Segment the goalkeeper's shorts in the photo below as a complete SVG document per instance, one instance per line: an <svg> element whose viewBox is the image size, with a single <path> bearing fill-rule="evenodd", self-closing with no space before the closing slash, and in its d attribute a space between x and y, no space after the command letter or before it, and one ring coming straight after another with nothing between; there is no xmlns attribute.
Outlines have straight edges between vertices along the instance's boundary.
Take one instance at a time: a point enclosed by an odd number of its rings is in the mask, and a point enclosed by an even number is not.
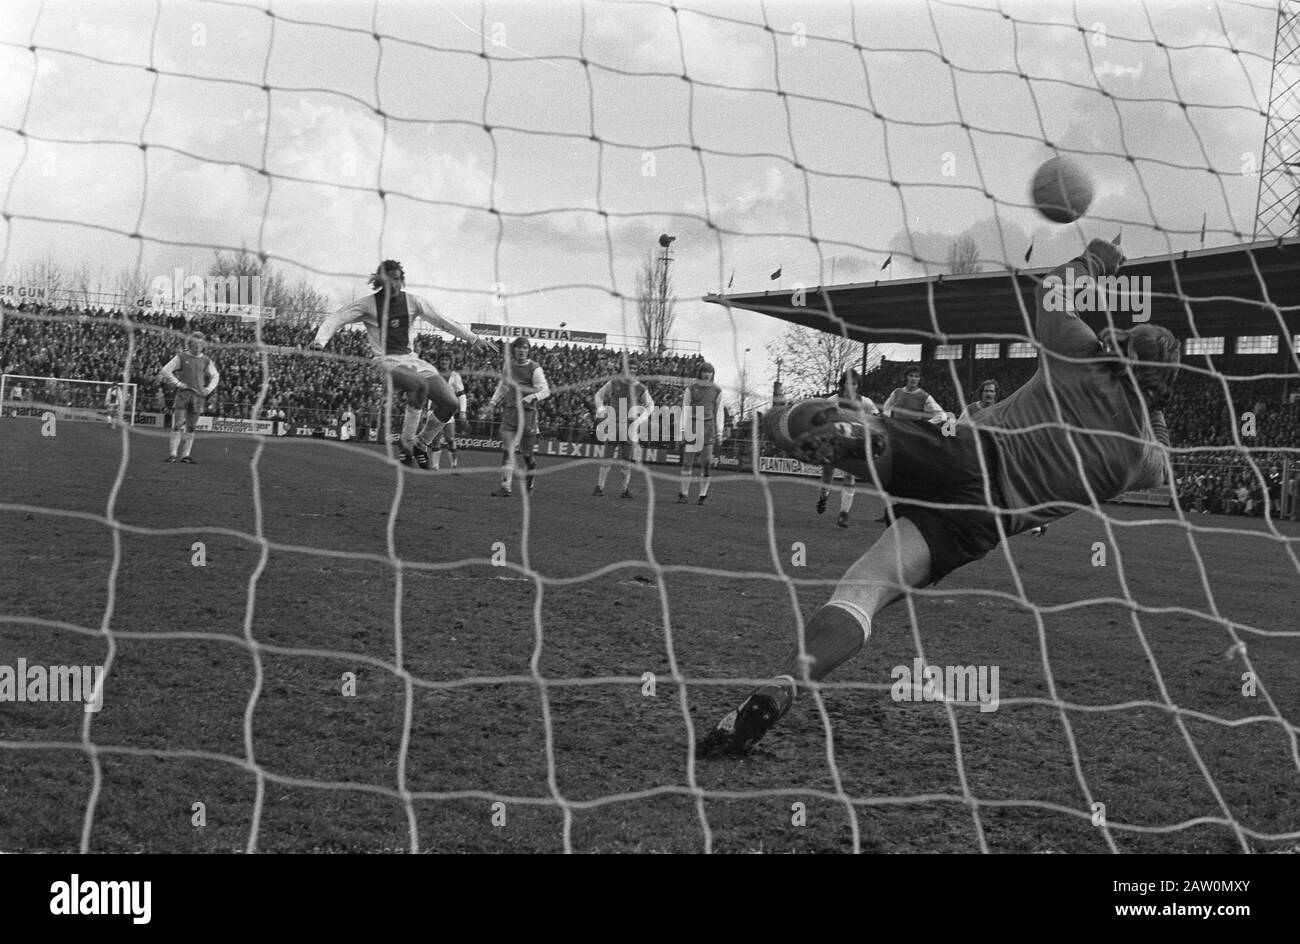
<svg viewBox="0 0 1300 944"><path fill-rule="evenodd" d="M955 427L955 435L943 435L942 427L925 421L883 418L888 438L887 449L892 453L888 491L896 516L909 519L920 531L931 552L931 583L936 583L957 568L986 556L1002 541L997 519L1002 518L1004 532L1010 535L1012 524L999 483L999 450L992 436L964 424ZM927 505L916 504L907 499L922 501Z"/></svg>

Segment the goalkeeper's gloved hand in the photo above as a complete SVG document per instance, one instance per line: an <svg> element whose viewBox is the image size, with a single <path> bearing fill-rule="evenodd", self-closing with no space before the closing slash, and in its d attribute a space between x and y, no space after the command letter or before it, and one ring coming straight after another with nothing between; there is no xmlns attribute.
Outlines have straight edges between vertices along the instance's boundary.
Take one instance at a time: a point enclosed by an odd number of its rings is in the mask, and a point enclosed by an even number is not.
<svg viewBox="0 0 1300 944"><path fill-rule="evenodd" d="M1118 245L1102 239L1093 239L1087 247L1086 259L1093 276L1114 275L1122 266L1126 257Z"/></svg>

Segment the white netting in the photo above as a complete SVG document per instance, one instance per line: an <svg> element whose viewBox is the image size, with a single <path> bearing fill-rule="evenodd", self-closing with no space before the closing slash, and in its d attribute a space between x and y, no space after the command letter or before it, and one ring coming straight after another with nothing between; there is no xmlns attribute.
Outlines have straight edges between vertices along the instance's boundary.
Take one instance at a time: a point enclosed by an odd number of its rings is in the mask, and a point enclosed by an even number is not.
<svg viewBox="0 0 1300 944"><path fill-rule="evenodd" d="M1299 768L1300 632L1288 628L1288 587L1300 573L1293 526L1275 516L1300 454L1294 283L1269 284L1254 247L1220 284L1194 259L1169 261L1181 338L1205 336L1199 318L1236 310L1247 333L1282 337L1273 355L1186 360L1172 421L1174 510L1145 513L1096 500L1040 538L1024 537L880 615L868 646L784 720L755 761L703 764L692 751L720 714L769 672L874 533L862 497L847 535L813 514L814 480L760 474L759 424L746 416L704 510L672 515L678 470L667 462L636 471L636 504L592 503L595 463L563 433L540 469L538 491L494 504L495 453L463 451L459 478L413 475L377 453L278 436L197 439L195 477L163 478L161 433L122 429L111 444L4 418L2 664L103 664L104 708L68 722L42 706L3 704L1 846L15 849L650 849L1042 850L1265 849L1300 839L1293 787ZM936 275L958 233L969 232L990 277L1014 286L1017 268L1059 262L1120 228L1130 259L1248 241L1263 131L1279 8L1226 0L1210 10L930 2L906 6L596 3L555 7L167 4L65 30L61 11L35 6L7 24L0 49L15 76L3 114L5 272L30 261L26 240L130 247L134 272L171 274L168 250L249 251L308 280L363 286L369 265L397 257L456 320L529 325L549 292L614 334L637 334L636 262L659 231L674 230L680 291L765 288ZM235 325L200 317L188 325L132 307L110 312L87 276L76 307L10 306L0 325L1 372L139 384L137 409L162 417L153 379L189 327L205 327L224 384L215 397L234 426L286 409L285 430L337 428L340 412L376 395L359 336L343 334L323 356L304 352L313 329L294 322ZM1106 183L1080 226L1047 230L1027 215L1027 173L1053 153L1079 157ZM999 710L892 700L891 667L1000 666ZM561 407L548 417L556 430L583 426L579 406L620 369L620 359L542 345ZM735 387L758 329L741 301L689 320ZM1021 332L944 332L932 288L916 344L1032 343L1032 313L1020 298ZM631 366L663 403L693 374L698 357L636 355ZM958 360L925 364L928 385L951 410L978 379ZM69 131L56 116L110 88L131 104ZM477 403L492 389L496 365L428 338L424 350L454 350ZM113 201L76 203L105 154L119 162ZM1021 383L1038 362L1006 352L989 366ZM706 285L682 281L688 256L707 258ZM888 366L866 378L873 398L898 384ZM792 299L760 307L806 321L809 309ZM1264 513L1229 524L1202 511ZM382 431L391 404L359 419ZM845 331L832 302L823 329Z"/></svg>

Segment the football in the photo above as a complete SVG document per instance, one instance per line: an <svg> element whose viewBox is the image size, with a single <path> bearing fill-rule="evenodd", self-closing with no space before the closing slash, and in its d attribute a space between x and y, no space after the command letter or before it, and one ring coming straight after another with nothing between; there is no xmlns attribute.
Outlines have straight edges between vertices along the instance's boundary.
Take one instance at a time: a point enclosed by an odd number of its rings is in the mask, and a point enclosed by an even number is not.
<svg viewBox="0 0 1300 944"><path fill-rule="evenodd" d="M1075 221L1087 211L1093 196L1092 181L1086 172L1076 163L1066 158L1051 158L1040 166L1034 175L1031 190L1031 199L1038 212L1054 223L1067 223Z"/></svg>

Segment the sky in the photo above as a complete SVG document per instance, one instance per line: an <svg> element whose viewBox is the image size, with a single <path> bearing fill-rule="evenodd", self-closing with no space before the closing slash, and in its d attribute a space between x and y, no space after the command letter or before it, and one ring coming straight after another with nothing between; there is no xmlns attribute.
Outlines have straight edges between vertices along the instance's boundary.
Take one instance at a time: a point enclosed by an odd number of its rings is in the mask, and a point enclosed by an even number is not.
<svg viewBox="0 0 1300 944"><path fill-rule="evenodd" d="M636 275L661 233L674 235L675 339L717 364L719 382L732 389L744 363L767 392L783 323L703 302L704 294L905 278L942 271L949 244L964 234L974 238L986 269L1020 265L1032 239L1035 265L1066 259L1093 237L1122 233L1129 258L1251 240L1278 11L1263 0L1204 2L937 2L746 2L727 0L543 0L515 2L296 0L175 0L5 1L0 30L0 177L4 213L0 270L8 283L41 257L88 267L108 282L120 271L205 273L216 249L262 252L292 279L307 278L340 305L366 290L365 277L382 257L402 260L411 289L457 320L636 334ZM1076 224L1050 224L1028 204L1033 170L1058 152L1084 166L1095 184L1090 212Z"/></svg>

